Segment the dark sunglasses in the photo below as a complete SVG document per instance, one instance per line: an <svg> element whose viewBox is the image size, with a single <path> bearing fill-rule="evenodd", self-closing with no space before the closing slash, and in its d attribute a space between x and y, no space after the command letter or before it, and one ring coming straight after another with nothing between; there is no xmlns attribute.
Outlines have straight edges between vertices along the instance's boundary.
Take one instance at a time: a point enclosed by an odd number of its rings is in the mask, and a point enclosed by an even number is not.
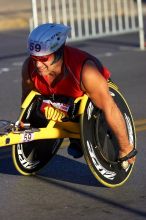
<svg viewBox="0 0 146 220"><path fill-rule="evenodd" d="M31 58L36 61L43 62L47 62L51 56L52 55L40 56L36 56L30 55Z"/></svg>

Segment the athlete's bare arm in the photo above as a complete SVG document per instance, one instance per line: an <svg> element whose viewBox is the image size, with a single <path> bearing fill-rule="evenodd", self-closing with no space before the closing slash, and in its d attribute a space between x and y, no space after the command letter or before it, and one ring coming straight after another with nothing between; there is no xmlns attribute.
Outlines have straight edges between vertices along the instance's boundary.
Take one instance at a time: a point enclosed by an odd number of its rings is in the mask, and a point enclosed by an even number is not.
<svg viewBox="0 0 146 220"><path fill-rule="evenodd" d="M82 73L82 88L88 95L92 100L97 107L102 110L105 116L107 122L110 127L113 131L116 136L120 146L119 157L122 157L128 154L134 148L130 144L128 139L126 127L125 122L122 115L120 111L109 92L108 84L107 82L97 69L95 65L92 61L88 61L84 66ZM132 163L134 160L134 158L130 159L129 158L129 163Z"/></svg>
<svg viewBox="0 0 146 220"><path fill-rule="evenodd" d="M28 72L28 66L29 58L27 58L24 63L22 69L22 95L21 102L23 102L26 97L29 93L30 91L35 89L33 84L30 78L30 76Z"/></svg>

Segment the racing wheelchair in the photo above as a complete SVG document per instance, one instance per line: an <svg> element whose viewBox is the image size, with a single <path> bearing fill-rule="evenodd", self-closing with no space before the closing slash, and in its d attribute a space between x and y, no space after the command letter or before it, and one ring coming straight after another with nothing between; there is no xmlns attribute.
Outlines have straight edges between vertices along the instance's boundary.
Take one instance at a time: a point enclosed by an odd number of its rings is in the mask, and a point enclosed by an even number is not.
<svg viewBox="0 0 146 220"><path fill-rule="evenodd" d="M128 164L124 166L125 161L119 161L118 156L119 146L114 134L108 126L101 110L96 107L88 96L84 95L72 101L71 107L67 116L64 111L67 105L63 105L63 108L61 109L53 105L53 101L50 101L51 105L45 105L44 110L44 114L38 110L43 103L46 104L48 99L37 92L31 91L24 101L21 107L21 112L17 122L15 123L3 120L0 121L0 147L12 145L12 156L15 167L21 174L26 175L34 174L46 165L57 152L64 138L73 138L80 139L82 146L86 162L94 176L100 183L108 187L118 187L125 183L131 174L134 164ZM127 103L116 84L110 81L108 82L111 95L122 112L126 125L130 143L134 146L133 150L136 156L136 134L133 120L131 112ZM59 102L64 104L64 100ZM50 96L48 100L52 100Z"/></svg>

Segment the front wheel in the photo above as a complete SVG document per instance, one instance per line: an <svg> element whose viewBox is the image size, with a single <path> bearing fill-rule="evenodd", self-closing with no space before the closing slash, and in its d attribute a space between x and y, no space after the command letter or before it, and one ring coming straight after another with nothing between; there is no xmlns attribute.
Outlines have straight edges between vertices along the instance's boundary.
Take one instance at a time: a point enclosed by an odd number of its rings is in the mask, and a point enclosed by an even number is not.
<svg viewBox="0 0 146 220"><path fill-rule="evenodd" d="M85 109L84 113L81 118L81 137L84 153L85 158L90 169L97 180L104 185L108 187L116 187L122 185L128 179L133 168L133 164L129 165L127 169L122 168L121 164L117 163L118 157L119 146L115 136L107 124L103 114L99 109L98 110L89 98L88 100ZM136 136L134 124L130 110L127 103L122 95L119 91L117 87L113 85L110 85L110 91L111 95L119 108L120 109L126 124L127 130L128 135L130 143L133 144L134 148L136 147Z"/></svg>
<svg viewBox="0 0 146 220"><path fill-rule="evenodd" d="M48 140L39 140L26 143L22 143L18 144L12 146L12 155L13 161L15 166L18 171L19 172L24 175L30 175L38 171L46 165L56 153L60 146L63 140L61 139L50 139Z"/></svg>

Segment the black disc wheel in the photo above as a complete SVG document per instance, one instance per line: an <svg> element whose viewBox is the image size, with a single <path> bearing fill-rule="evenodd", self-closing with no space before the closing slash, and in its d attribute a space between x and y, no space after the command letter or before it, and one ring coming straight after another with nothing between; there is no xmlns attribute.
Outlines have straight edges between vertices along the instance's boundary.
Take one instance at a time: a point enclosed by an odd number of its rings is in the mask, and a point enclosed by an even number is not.
<svg viewBox="0 0 146 220"><path fill-rule="evenodd" d="M64 139L43 139L39 140L36 140L31 142L27 142L18 144L12 146L12 156L14 164L16 168L21 174L25 175L29 175L38 171L46 165L52 158L57 152L63 140ZM40 107L41 103L44 97L37 94L29 104L28 106L21 117L21 121L25 123L29 123L32 127L37 128L47 127L48 121L42 113L41 114Z"/></svg>
<svg viewBox="0 0 146 220"><path fill-rule="evenodd" d="M81 118L81 137L84 153L85 158L90 169L97 180L104 185L108 187L116 187L121 185L128 179L131 172L134 164L129 165L127 169L122 168L121 164L117 163L118 158L119 146L114 134L108 126L101 110L97 109L90 99L88 99L85 109L84 113ZM135 129L131 113L127 103L122 95L119 91L116 86L110 86L110 92L117 105L121 111L126 124L128 134L130 143L133 144L134 148L136 147L136 140Z"/></svg>
<svg viewBox="0 0 146 220"><path fill-rule="evenodd" d="M62 142L62 139L51 139L49 140L39 140L31 142L13 145L12 149L12 153L13 161L15 166L18 171L19 172L24 175L29 175L34 173L38 171L46 165L52 158L56 153Z"/></svg>

